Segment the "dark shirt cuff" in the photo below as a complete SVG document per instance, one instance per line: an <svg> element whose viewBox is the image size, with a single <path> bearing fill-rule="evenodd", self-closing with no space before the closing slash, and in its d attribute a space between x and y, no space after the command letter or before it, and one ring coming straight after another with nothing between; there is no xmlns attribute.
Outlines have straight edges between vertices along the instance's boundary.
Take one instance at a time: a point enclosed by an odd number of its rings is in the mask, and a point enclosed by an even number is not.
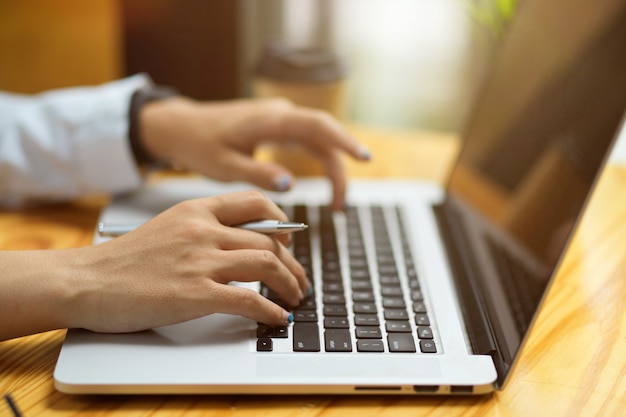
<svg viewBox="0 0 626 417"><path fill-rule="evenodd" d="M131 148L137 164L144 166L156 167L164 164L164 161L160 161L150 154L143 145L143 141L139 119L140 111L143 105L151 101L163 99L178 95L180 94L176 89L164 86L148 86L138 90L132 95L131 100L129 114L129 130L128 134Z"/></svg>

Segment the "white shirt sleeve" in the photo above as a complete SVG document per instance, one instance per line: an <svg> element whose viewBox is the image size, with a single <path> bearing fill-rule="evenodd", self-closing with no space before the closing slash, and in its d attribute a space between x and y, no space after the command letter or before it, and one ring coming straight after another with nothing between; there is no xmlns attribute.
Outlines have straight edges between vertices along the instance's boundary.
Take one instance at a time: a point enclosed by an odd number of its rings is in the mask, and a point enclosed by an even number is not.
<svg viewBox="0 0 626 417"><path fill-rule="evenodd" d="M131 190L141 185L142 177L134 159L128 138L129 111L132 94L139 89L152 83L148 76L137 75L128 78L94 87L83 87L54 90L33 96L0 93L0 205L18 205L27 201L40 200L63 200L98 193L117 193Z"/></svg>

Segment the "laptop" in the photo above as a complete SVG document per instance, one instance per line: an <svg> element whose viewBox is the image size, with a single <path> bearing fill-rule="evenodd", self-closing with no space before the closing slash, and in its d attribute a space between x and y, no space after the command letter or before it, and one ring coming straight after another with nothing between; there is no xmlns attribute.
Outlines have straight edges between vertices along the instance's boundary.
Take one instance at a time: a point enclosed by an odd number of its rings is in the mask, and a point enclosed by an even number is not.
<svg viewBox="0 0 626 417"><path fill-rule="evenodd" d="M293 311L296 321L287 327L269 327L238 316L217 314L175 325L129 334L100 334L78 329L69 329L54 372L55 388L68 394L407 394L482 394L503 388L521 350L579 219L622 123L626 100L626 5L622 0L570 7L566 1L529 0L520 4L516 17L493 60L492 67L464 131L462 148L445 186L411 180L354 180L349 184L347 209L341 213L329 211L330 187L325 178L300 179L291 193L270 195L293 220L307 222L309 229L293 234L292 250L313 281L315 292ZM103 223L141 223L180 200L251 188L247 183L226 184L198 178L177 178L152 184L135 193L117 198L100 214ZM273 292L257 283L247 285L279 303ZM95 245L105 238L95 235Z"/></svg>

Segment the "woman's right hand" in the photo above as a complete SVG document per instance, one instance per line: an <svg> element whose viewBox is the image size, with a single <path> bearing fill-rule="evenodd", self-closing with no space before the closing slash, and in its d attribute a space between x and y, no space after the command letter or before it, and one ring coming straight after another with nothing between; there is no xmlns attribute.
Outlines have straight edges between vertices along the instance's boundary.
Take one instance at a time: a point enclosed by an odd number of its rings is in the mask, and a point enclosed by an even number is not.
<svg viewBox="0 0 626 417"><path fill-rule="evenodd" d="M288 220L283 212L260 192L249 191L187 201L170 208L130 233L98 245L65 251L74 270L73 279L76 291L73 295L72 311L68 311L67 327L78 327L100 332L129 332L178 323L213 313L236 314L271 325L287 325L290 313L254 291L228 284L233 281L262 281L278 293L287 304L297 306L309 289L310 284L301 265L295 260L286 247L289 235L270 236L231 227L245 222L262 219Z"/></svg>

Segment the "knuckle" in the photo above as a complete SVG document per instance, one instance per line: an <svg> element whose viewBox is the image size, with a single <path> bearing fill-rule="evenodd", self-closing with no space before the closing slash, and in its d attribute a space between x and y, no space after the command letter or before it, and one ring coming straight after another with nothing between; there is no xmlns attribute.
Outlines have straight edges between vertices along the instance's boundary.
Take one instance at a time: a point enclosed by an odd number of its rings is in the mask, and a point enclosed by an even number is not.
<svg viewBox="0 0 626 417"><path fill-rule="evenodd" d="M274 271L280 269L280 262L276 255L272 251L268 250L260 250L259 253L260 262L261 262L265 269L269 269Z"/></svg>
<svg viewBox="0 0 626 417"><path fill-rule="evenodd" d="M286 111L290 110L295 106L293 102L287 98L281 97L274 98L269 98L263 99L263 103L269 110L274 111Z"/></svg>
<svg viewBox="0 0 626 417"><path fill-rule="evenodd" d="M247 289L243 289L243 290L239 292L239 298L238 302L244 309L248 311L257 309L260 305L259 295L255 291Z"/></svg>
<svg viewBox="0 0 626 417"><path fill-rule="evenodd" d="M266 197L261 191L257 190L248 190L246 192L251 200L264 202L268 200Z"/></svg>
<svg viewBox="0 0 626 417"><path fill-rule="evenodd" d="M319 129L326 126L331 125L337 121L330 113L326 111L321 109L311 108L306 108L306 113L310 122L312 128L317 128Z"/></svg>
<svg viewBox="0 0 626 417"><path fill-rule="evenodd" d="M263 193L258 190L247 190L246 193L247 204L251 206L255 209L259 209L263 208L267 206L269 202L269 200Z"/></svg>
<svg viewBox="0 0 626 417"><path fill-rule="evenodd" d="M230 197L228 194L221 194L213 196L207 201L216 206L222 206L226 204L228 204Z"/></svg>
<svg viewBox="0 0 626 417"><path fill-rule="evenodd" d="M210 235L213 231L214 225L208 220L207 211L203 208L204 201L200 199L193 200L187 200L176 205L172 213L176 219L177 223L182 227L175 228L176 232L181 235L191 239L196 239Z"/></svg>
<svg viewBox="0 0 626 417"><path fill-rule="evenodd" d="M314 119L316 119L321 122L326 123L332 122L334 119L332 115L326 111L321 109L311 109L311 114Z"/></svg>
<svg viewBox="0 0 626 417"><path fill-rule="evenodd" d="M336 131L338 122L331 114L323 110L317 109L307 109L306 111L308 123L308 129L310 134L315 137L323 135L327 135L332 134Z"/></svg>
<svg viewBox="0 0 626 417"><path fill-rule="evenodd" d="M175 205L173 209L177 211L181 214L190 214L196 211L197 203L197 201L193 200L186 200Z"/></svg>

